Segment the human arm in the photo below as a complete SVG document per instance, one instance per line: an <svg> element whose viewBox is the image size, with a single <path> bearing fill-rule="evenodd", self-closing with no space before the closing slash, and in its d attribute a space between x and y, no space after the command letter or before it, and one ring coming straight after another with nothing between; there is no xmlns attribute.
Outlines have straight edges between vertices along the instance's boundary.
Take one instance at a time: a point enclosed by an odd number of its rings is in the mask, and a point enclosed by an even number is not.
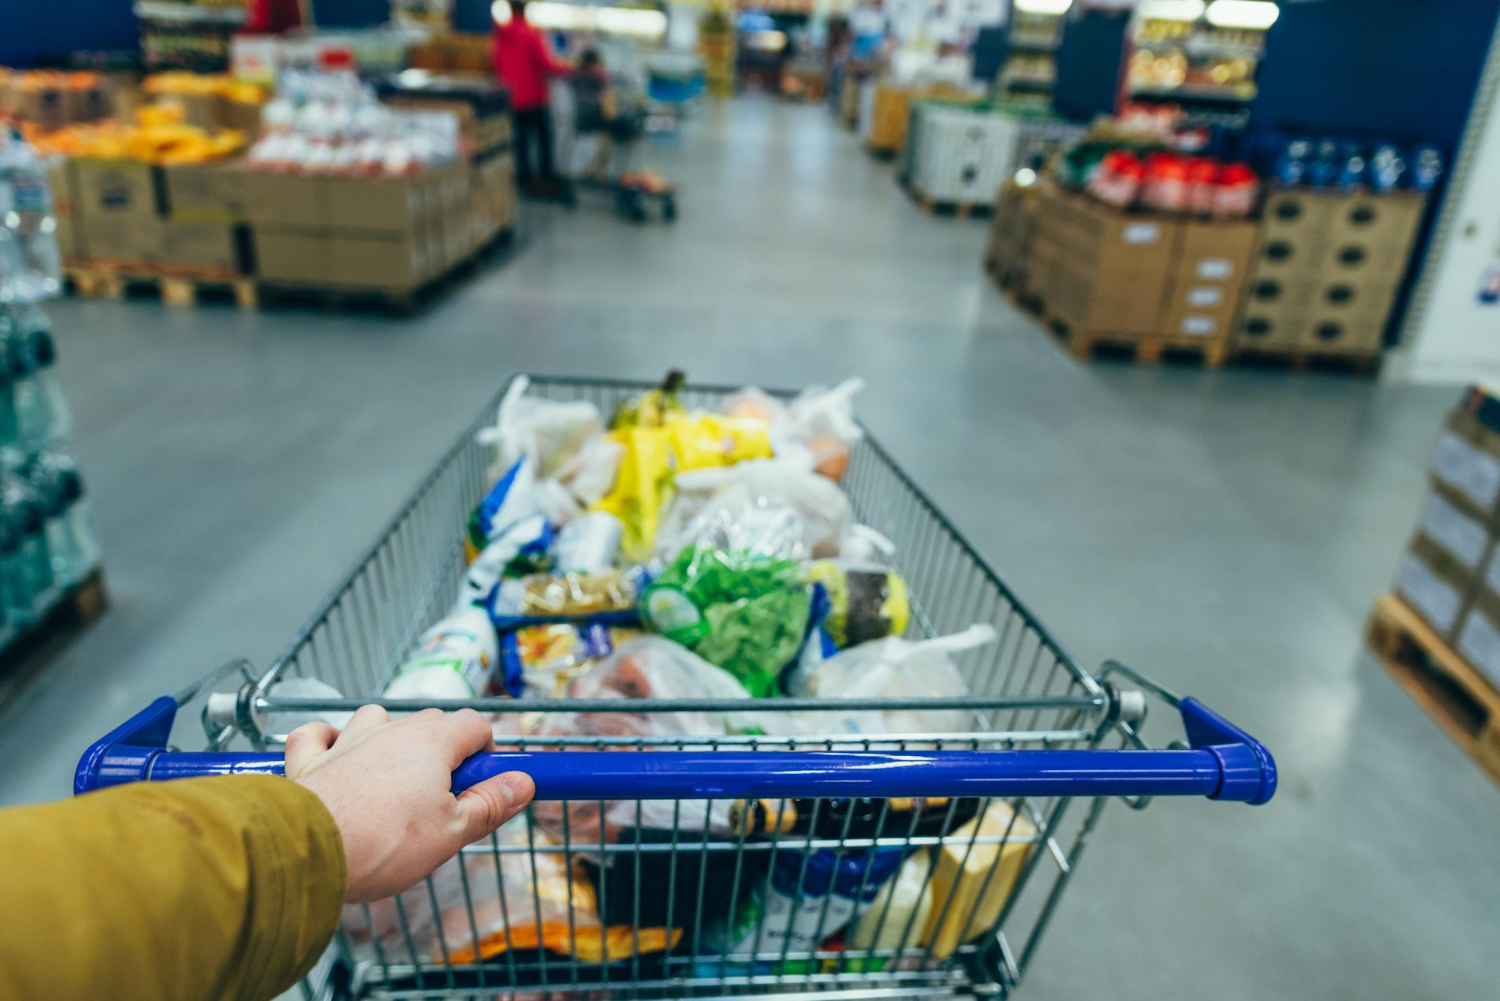
<svg viewBox="0 0 1500 1001"><path fill-rule="evenodd" d="M485 835L522 809L533 791L529 778L514 774L489 779L455 798L449 791L450 772L467 755L493 746L488 725L477 713L428 711L393 721L378 707L364 707L340 734L321 723L298 729L287 740L287 778L240 776L129 785L89 794L67 802L0 812L0 997L209 999L274 997L304 975L329 943L344 903L375 899L410 887L469 842Z"/></svg>
<svg viewBox="0 0 1500 1001"><path fill-rule="evenodd" d="M534 29L531 33L533 56L541 76L569 76L577 69L571 62L559 58L555 53L550 42L543 32Z"/></svg>

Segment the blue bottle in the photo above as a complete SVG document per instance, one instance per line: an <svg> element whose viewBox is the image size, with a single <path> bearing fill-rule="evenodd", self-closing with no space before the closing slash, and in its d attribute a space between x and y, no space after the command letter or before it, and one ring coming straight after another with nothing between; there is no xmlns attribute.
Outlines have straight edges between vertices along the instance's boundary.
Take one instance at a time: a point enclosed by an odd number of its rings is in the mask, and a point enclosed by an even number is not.
<svg viewBox="0 0 1500 1001"><path fill-rule="evenodd" d="M55 594L50 557L47 543L45 509L41 498L28 482L13 473L8 473L0 487L0 504L4 507L12 528L18 535L18 555L10 569L7 602L21 624L37 620L46 612Z"/></svg>
<svg viewBox="0 0 1500 1001"><path fill-rule="evenodd" d="M30 452L67 435L71 429L71 414L55 374L56 350L50 319L40 307L34 306L12 307L11 313L21 350L30 369L27 391L17 397L18 437L24 450Z"/></svg>
<svg viewBox="0 0 1500 1001"><path fill-rule="evenodd" d="M100 563L101 551L93 526L91 511L80 474L72 457L60 451L50 450L38 454L31 463L28 477L44 501L46 510L46 534L53 577L58 586L67 587L82 581Z"/></svg>

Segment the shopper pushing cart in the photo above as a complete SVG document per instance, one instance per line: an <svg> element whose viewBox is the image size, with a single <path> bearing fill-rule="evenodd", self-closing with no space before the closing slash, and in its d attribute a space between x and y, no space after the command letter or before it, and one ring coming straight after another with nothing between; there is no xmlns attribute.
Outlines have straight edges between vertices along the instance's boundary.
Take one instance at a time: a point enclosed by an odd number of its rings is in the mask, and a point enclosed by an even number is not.
<svg viewBox="0 0 1500 1001"><path fill-rule="evenodd" d="M676 216L675 186L654 171L637 166L640 142L645 132L646 113L643 100L632 100L626 89L615 84L597 51L589 48L580 57L578 68L571 78L574 119L573 179L577 187L614 194L619 214L639 222L648 217L646 204L650 199L658 201L663 218L670 220Z"/></svg>

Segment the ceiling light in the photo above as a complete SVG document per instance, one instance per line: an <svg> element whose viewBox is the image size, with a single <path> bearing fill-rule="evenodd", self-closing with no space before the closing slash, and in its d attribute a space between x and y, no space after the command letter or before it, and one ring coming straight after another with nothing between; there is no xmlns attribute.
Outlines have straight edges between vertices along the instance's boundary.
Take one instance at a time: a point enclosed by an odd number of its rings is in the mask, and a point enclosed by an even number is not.
<svg viewBox="0 0 1500 1001"><path fill-rule="evenodd" d="M1196 21L1203 15L1205 5L1203 0L1143 0L1136 8L1140 17L1150 19L1189 21Z"/></svg>
<svg viewBox="0 0 1500 1001"><path fill-rule="evenodd" d="M1270 0L1215 0L1208 6L1206 16L1208 21L1215 26L1227 28L1267 29L1273 25L1279 16L1279 6Z"/></svg>
<svg viewBox="0 0 1500 1001"><path fill-rule="evenodd" d="M1033 14L1050 15L1060 15L1066 13L1071 5L1072 0L1013 0L1014 7L1020 11Z"/></svg>
<svg viewBox="0 0 1500 1001"><path fill-rule="evenodd" d="M667 16L659 10L638 8L606 7L556 2L552 0L536 0L526 5L526 17L529 23L544 30L596 30L614 34L654 37L666 33ZM511 16L508 1L496 0L491 9L494 20L501 24L508 22Z"/></svg>

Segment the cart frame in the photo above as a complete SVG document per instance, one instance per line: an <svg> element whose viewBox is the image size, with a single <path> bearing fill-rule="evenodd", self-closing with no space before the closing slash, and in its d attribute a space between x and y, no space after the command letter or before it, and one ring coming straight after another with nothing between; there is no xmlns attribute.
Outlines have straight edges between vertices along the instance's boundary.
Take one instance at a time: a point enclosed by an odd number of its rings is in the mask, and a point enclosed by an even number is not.
<svg viewBox="0 0 1500 1001"><path fill-rule="evenodd" d="M873 826L854 832L852 800L814 796L801 802L804 830L782 824L789 800L779 799L768 836L722 824L728 796L671 800L670 841L626 840L604 819L634 810L634 830L643 831L644 799L539 804L499 834L472 845L422 884L392 900L349 909L327 960L301 987L304 997L594 996L615 990L636 998L826 994L849 998L1007 995L1024 976L1114 786L1079 786L1081 797L1054 782L1049 793L947 800L922 815L942 822L918 834L918 809L881 799ZM1095 676L1073 659L872 436L855 444L843 483L856 519L889 537L910 595L912 636L945 635L977 622L993 624L999 642L954 657L973 695L961 699L839 700L817 703L635 700L609 704L487 698L460 703L393 702L375 699L421 633L452 605L466 566L462 525L489 485L490 454L474 435L493 420L503 388L462 433L267 670L237 661L154 707L91 748L80 767L80 790L92 755L97 782L98 749L165 744L177 708L200 704L208 755L168 755L142 763L140 777L152 777L152 761L182 760L185 769L237 746L251 749L232 770L275 770L279 713L348 709L375 700L392 709L468 705L484 712L776 712L790 704L811 713L873 708L962 715L967 731L857 735L521 736L504 738L521 753L572 750L738 753L868 751L961 751L1134 752L1148 749L1142 731L1152 700L1180 711L1192 748L1220 753L1226 743L1247 748L1248 762L1220 761L1220 786L1190 791L1263 803L1275 790L1274 764L1257 742L1192 700L1183 700L1114 662ZM874 896L866 883L878 852L931 853L922 892L930 897L929 930L956 919L959 881L934 894L938 856L967 871L972 855L992 856L949 952L915 926L915 910L890 947L879 946L895 894L887 894L869 946L849 948L824 927L833 893L825 891L810 948L792 949L791 918L778 948L762 948L768 918L757 920L749 949L734 948L718 927L770 892L778 856L800 866L792 896L803 901L810 858L822 850L865 861L854 900ZM630 380L533 377L530 391L547 399L594 401L602 411L652 386ZM659 892L663 861L666 869L666 948L642 946L642 908ZM544 935L544 871L565 884L566 929ZM277 698L272 687L290 677L316 678L338 687L344 698ZM686 407L713 407L732 387L691 385L680 394ZM596 913L578 911L577 879L595 883ZM728 907L705 905L706 886L714 881L730 885ZM604 961L587 961L578 944L597 932ZM678 911L678 882L696 887L695 899ZM1151 802L1147 795L1121 795L1137 810ZM609 906L623 879L631 899ZM518 865L527 896L510 892ZM964 823L996 811L999 825ZM833 833L819 815L846 817ZM993 898L988 890L995 879L1010 883Z"/></svg>

